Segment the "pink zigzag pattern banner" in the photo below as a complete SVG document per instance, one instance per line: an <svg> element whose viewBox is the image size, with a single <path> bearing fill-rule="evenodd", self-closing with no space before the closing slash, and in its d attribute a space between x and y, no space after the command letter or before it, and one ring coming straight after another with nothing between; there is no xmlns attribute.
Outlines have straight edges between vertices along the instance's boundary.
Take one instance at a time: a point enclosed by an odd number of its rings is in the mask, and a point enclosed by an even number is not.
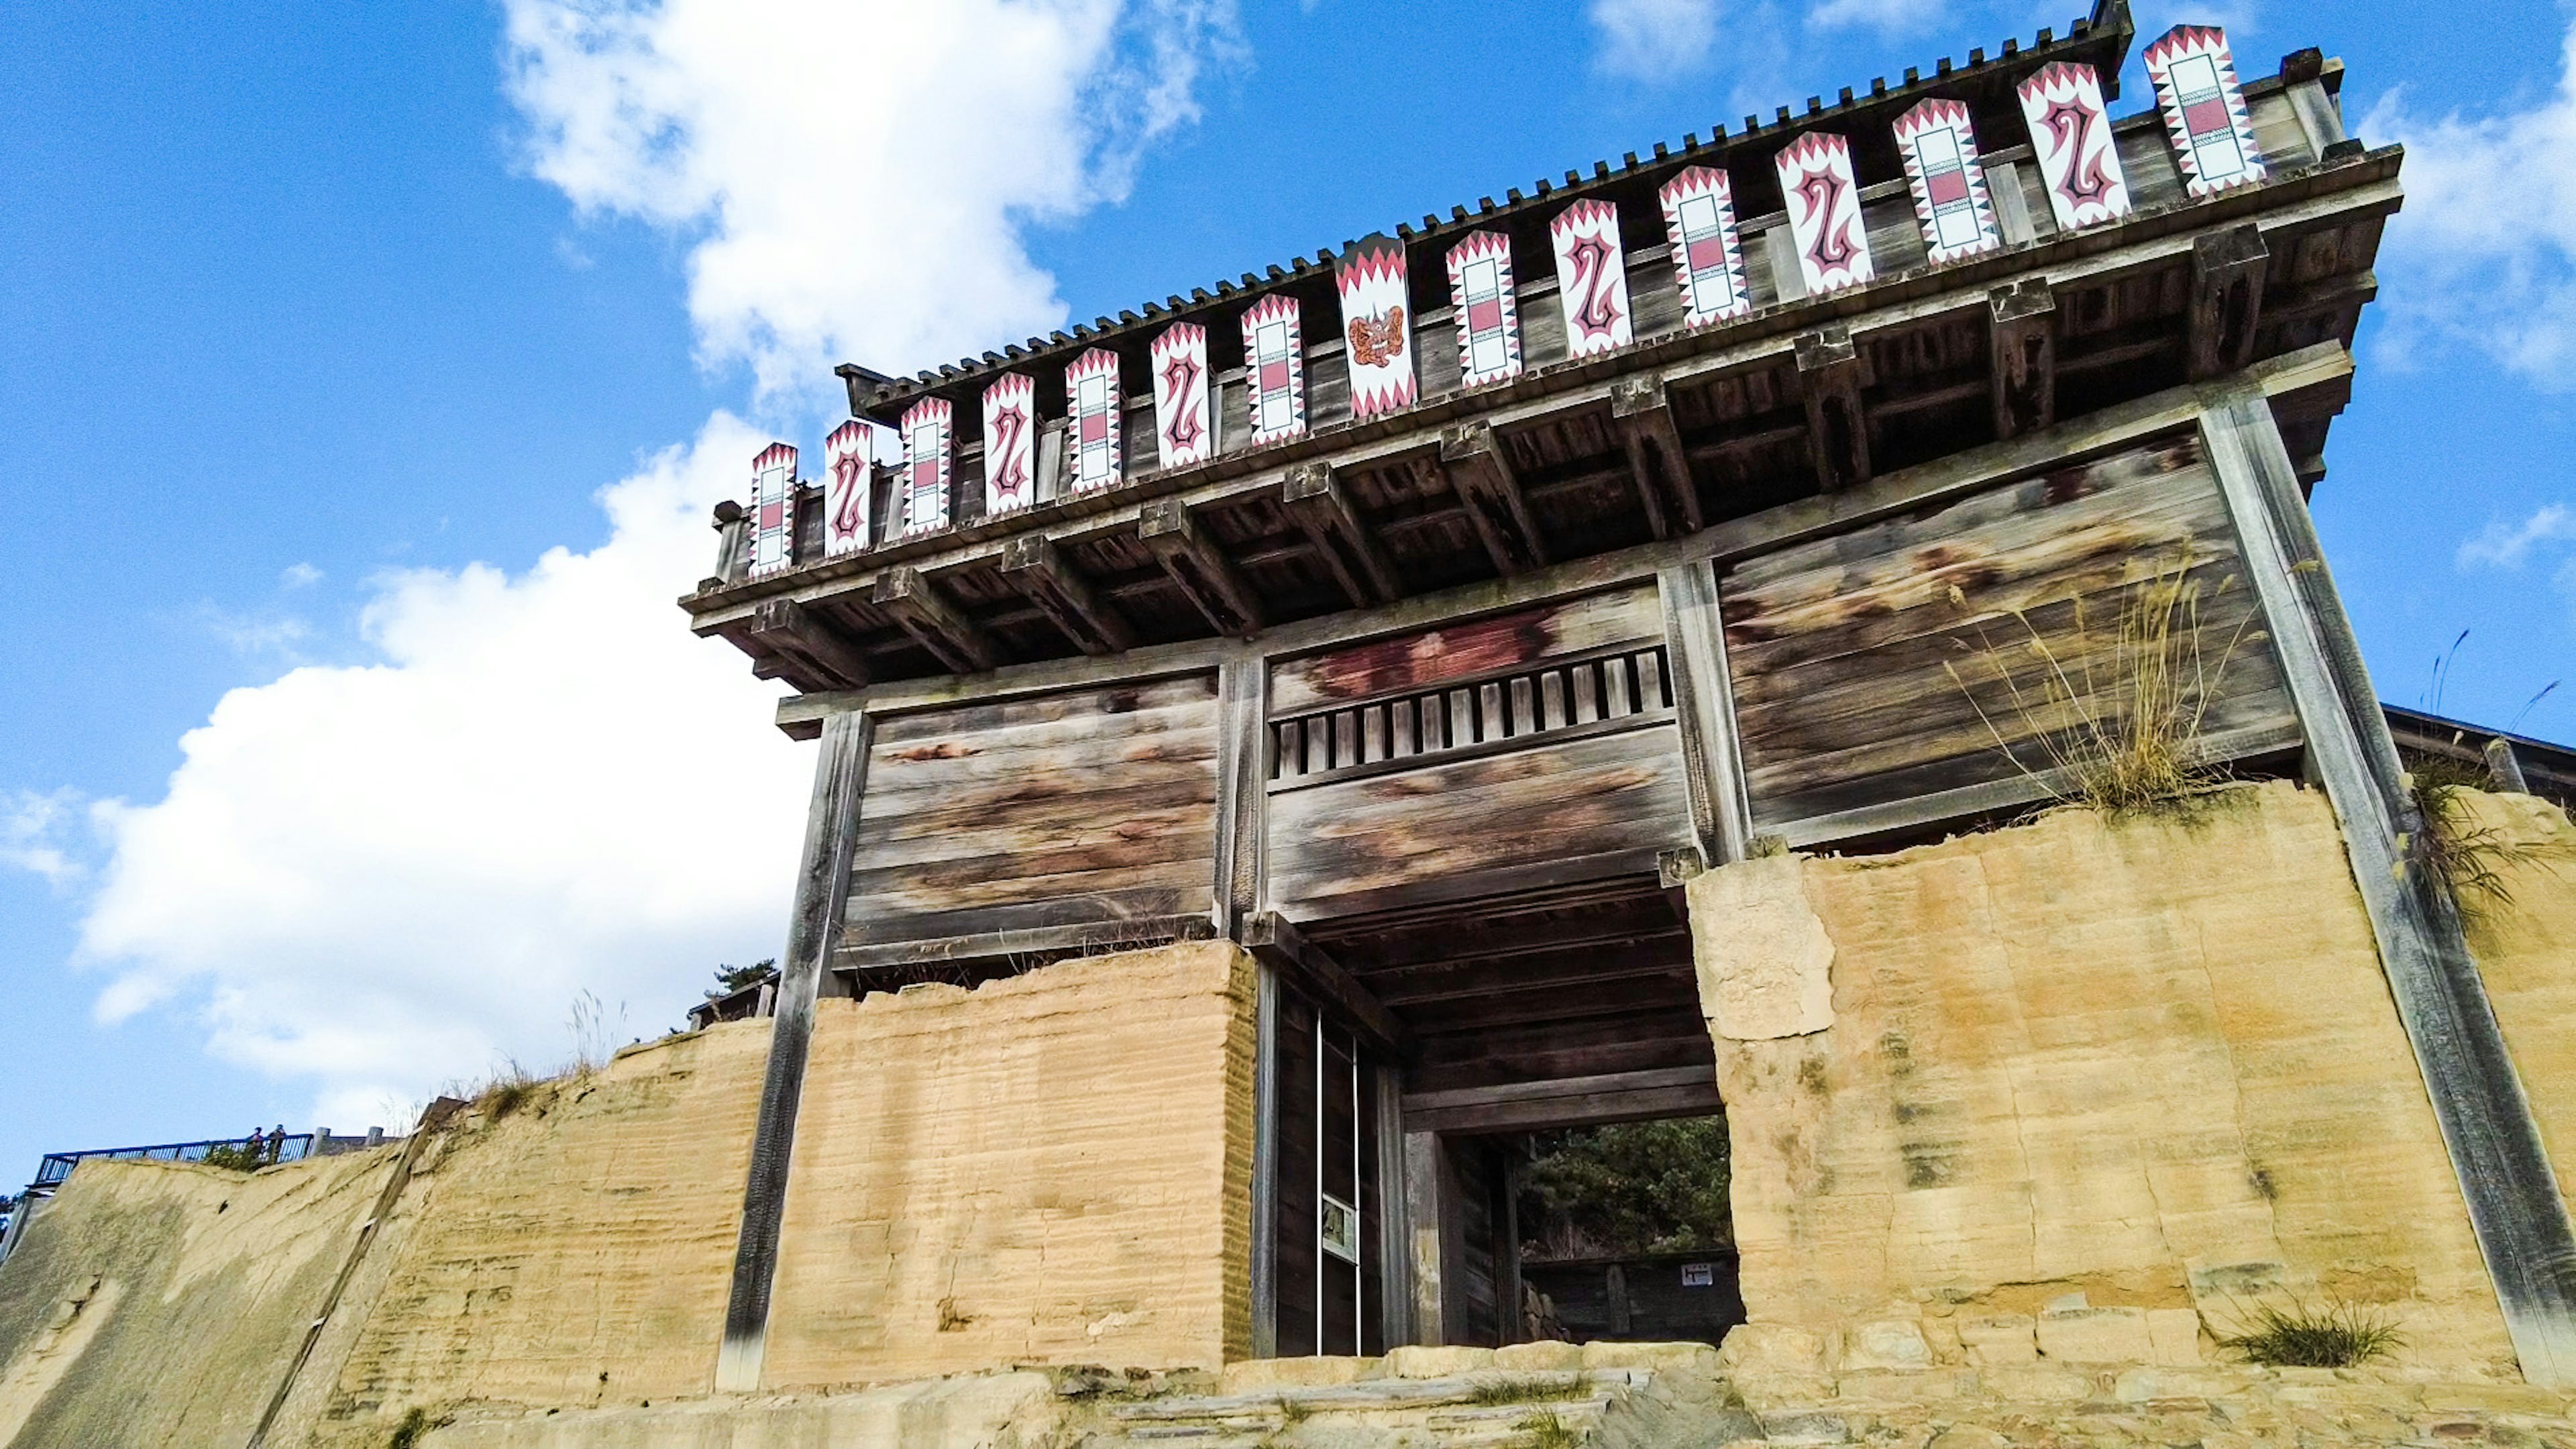
<svg viewBox="0 0 2576 1449"><path fill-rule="evenodd" d="M1215 453L1216 437L1209 382L1207 331L1202 325L1177 322L1158 336L1150 347L1159 465L1166 469L1204 462Z"/></svg>
<svg viewBox="0 0 2576 1449"><path fill-rule="evenodd" d="M1699 327L1745 315L1752 311L1729 176L1721 170L1693 166L1677 174L1659 193L1684 307L1685 326Z"/></svg>
<svg viewBox="0 0 2576 1449"><path fill-rule="evenodd" d="M870 480L871 452L868 425L853 418L837 426L825 439L824 520L824 552L827 557L837 557L863 551L869 542Z"/></svg>
<svg viewBox="0 0 2576 1449"><path fill-rule="evenodd" d="M2055 63L2024 79L2017 92L2055 219L2061 231L2074 231L2127 217L2133 207L2096 71L2088 65Z"/></svg>
<svg viewBox="0 0 2576 1449"><path fill-rule="evenodd" d="M1118 358L1106 349L1092 347L1066 367L1066 386L1070 407L1066 473L1072 492L1106 487L1118 479L1121 472L1121 403Z"/></svg>
<svg viewBox="0 0 2576 1449"><path fill-rule="evenodd" d="M986 512L988 516L1018 510L1034 502L1036 413L1034 380L1023 374L1007 372L986 388L982 400Z"/></svg>
<svg viewBox="0 0 2576 1449"><path fill-rule="evenodd" d="M1968 109L1954 100L1926 100L1900 117L1894 127L1931 263L1947 263L2001 248L2001 239Z"/></svg>
<svg viewBox="0 0 2576 1449"><path fill-rule="evenodd" d="M1480 231L1469 234L1451 249L1446 259L1458 336L1462 386L1472 388L1509 380L1522 374L1523 362L1515 286L1508 238L1500 232Z"/></svg>
<svg viewBox="0 0 2576 1449"><path fill-rule="evenodd" d="M1812 296L1839 291L1870 283L1876 277L1862 218L1848 141L1840 135L1811 131L1777 154L1775 163L1806 288Z"/></svg>
<svg viewBox="0 0 2576 1449"><path fill-rule="evenodd" d="M1337 267L1337 283L1345 332L1353 419L1363 421L1410 407L1417 401L1406 254L1403 245L1379 235L1363 240L1349 249Z"/></svg>
<svg viewBox="0 0 2576 1449"><path fill-rule="evenodd" d="M2225 35L2220 29L2177 25L2145 51L2144 63L2155 88L2191 196L2207 197L2238 186L2261 184L2267 174L2254 134Z"/></svg>
<svg viewBox="0 0 2576 1449"><path fill-rule="evenodd" d="M1306 430L1306 405L1300 308L1295 298L1275 293L1261 299L1241 316L1252 446L1259 446L1303 435Z"/></svg>
<svg viewBox="0 0 2576 1449"><path fill-rule="evenodd" d="M902 532L907 536L943 529L949 524L949 503L953 458L953 408L947 400L927 397L906 411L901 420L905 465L901 512Z"/></svg>
<svg viewBox="0 0 2576 1449"><path fill-rule="evenodd" d="M786 571L794 565L794 555L797 449L787 444L773 442L760 451L753 461L750 556L747 576L758 578Z"/></svg>
<svg viewBox="0 0 2576 1449"><path fill-rule="evenodd" d="M1586 357L1628 345L1635 339L1617 211L1609 202L1585 199L1569 205L1552 221L1550 230L1557 267L1569 358Z"/></svg>

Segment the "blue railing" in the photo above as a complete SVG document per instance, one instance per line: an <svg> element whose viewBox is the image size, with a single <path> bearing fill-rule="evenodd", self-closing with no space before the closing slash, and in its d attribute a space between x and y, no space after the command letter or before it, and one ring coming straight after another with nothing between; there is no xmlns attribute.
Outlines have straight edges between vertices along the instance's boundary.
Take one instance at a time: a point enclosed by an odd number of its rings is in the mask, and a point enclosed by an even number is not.
<svg viewBox="0 0 2576 1449"><path fill-rule="evenodd" d="M58 1187L67 1179L79 1161L95 1158L186 1162L203 1161L212 1149L229 1148L245 1154L254 1154L261 1165L299 1160L311 1154L314 1144L314 1133L258 1133L234 1138L87 1150L46 1154L30 1189L40 1191Z"/></svg>

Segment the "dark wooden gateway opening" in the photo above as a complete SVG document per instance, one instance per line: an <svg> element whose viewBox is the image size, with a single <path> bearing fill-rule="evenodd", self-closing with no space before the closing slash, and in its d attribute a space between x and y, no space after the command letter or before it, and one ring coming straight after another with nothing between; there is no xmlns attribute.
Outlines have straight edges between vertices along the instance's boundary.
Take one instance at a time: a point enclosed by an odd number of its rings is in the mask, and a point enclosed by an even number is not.
<svg viewBox="0 0 2576 1449"><path fill-rule="evenodd" d="M1309 922L1301 936L1392 1018L1371 1030L1307 995L1288 972L1272 984L1267 1081L1271 1111L1268 1322L1276 1354L1375 1353L1396 1342L1498 1345L1561 1332L1582 1337L1713 1337L1742 1313L1724 1232L1689 1240L1681 1259L1611 1243L1606 1255L1524 1248L1523 1171L1539 1152L1592 1128L1716 1114L1714 1055L1700 1009L1682 892L1640 874ZM1534 1287L1557 1309L1532 1313ZM1680 1293L1685 1275L1711 1292Z"/></svg>

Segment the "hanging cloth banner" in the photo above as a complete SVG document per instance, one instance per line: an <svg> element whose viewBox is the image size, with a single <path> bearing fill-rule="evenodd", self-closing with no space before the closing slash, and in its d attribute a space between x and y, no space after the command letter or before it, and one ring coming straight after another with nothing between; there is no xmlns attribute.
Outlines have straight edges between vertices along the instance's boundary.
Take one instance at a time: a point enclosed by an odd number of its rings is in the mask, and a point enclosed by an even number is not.
<svg viewBox="0 0 2576 1449"><path fill-rule="evenodd" d="M998 515L1028 506L1034 499L1035 416L1033 379L1018 373L1005 373L985 390L982 401L986 515Z"/></svg>
<svg viewBox="0 0 2576 1449"><path fill-rule="evenodd" d="M907 537L948 526L952 457L953 407L946 399L925 398L906 411L902 419L905 467L901 513L902 531Z"/></svg>
<svg viewBox="0 0 2576 1449"><path fill-rule="evenodd" d="M2000 248L2001 239L1968 109L1956 101L1932 99L1917 105L1899 118L1894 127L1931 262L1940 265Z"/></svg>
<svg viewBox="0 0 2576 1449"><path fill-rule="evenodd" d="M1685 326L1698 327L1746 315L1751 308L1729 178L1724 171L1693 166L1676 175L1659 193L1684 307Z"/></svg>
<svg viewBox="0 0 2576 1449"><path fill-rule="evenodd" d="M1177 323L1165 330L1150 346L1159 466L1167 469L1205 462L1215 451L1215 430L1210 399L1207 335L1205 327L1189 323Z"/></svg>
<svg viewBox="0 0 2576 1449"><path fill-rule="evenodd" d="M1847 139L1839 135L1811 131L1777 154L1775 163L1806 290L1812 296L1867 284L1875 278Z"/></svg>
<svg viewBox="0 0 2576 1449"><path fill-rule="evenodd" d="M1413 406L1417 395L1411 332L1406 252L1402 245L1382 235L1373 235L1350 246L1338 263L1337 279L1348 359L1353 420L1363 421Z"/></svg>
<svg viewBox="0 0 2576 1449"><path fill-rule="evenodd" d="M838 557L864 550L868 545L869 527L871 450L868 425L854 418L841 424L825 439L826 463L824 486L824 550L826 557Z"/></svg>
<svg viewBox="0 0 2576 1449"><path fill-rule="evenodd" d="M2223 30L2178 25L2146 50L2144 57L2191 196L2201 199L2231 188L2264 182L2266 173Z"/></svg>
<svg viewBox="0 0 2576 1449"><path fill-rule="evenodd" d="M2017 92L2055 219L2061 231L2073 231L2119 219L2131 213L2131 203L2096 71L2088 65L2055 63L2024 79Z"/></svg>
<svg viewBox="0 0 2576 1449"><path fill-rule="evenodd" d="M1066 386L1070 409L1067 474L1071 491L1098 489L1118 480L1121 469L1121 409L1119 364L1115 353L1094 347L1081 354L1066 369Z"/></svg>
<svg viewBox="0 0 2576 1449"><path fill-rule="evenodd" d="M1292 297L1276 293L1266 296L1243 314L1242 325L1252 446L1259 446L1302 435L1306 429L1306 405L1299 303Z"/></svg>
<svg viewBox="0 0 2576 1449"><path fill-rule="evenodd" d="M792 445L773 442L758 453L753 462L751 551L747 576L757 578L785 571L794 565L796 475L798 452Z"/></svg>
<svg viewBox="0 0 2576 1449"><path fill-rule="evenodd" d="M1558 214L1550 227L1557 268L1569 359L1589 356L1630 344L1634 336L1618 217L1612 204L1596 200L1577 201Z"/></svg>
<svg viewBox="0 0 2576 1449"><path fill-rule="evenodd" d="M1500 232L1477 231L1462 239L1447 255L1447 267L1458 334L1462 386L1471 388L1508 380L1521 374L1523 363L1515 287L1508 238Z"/></svg>

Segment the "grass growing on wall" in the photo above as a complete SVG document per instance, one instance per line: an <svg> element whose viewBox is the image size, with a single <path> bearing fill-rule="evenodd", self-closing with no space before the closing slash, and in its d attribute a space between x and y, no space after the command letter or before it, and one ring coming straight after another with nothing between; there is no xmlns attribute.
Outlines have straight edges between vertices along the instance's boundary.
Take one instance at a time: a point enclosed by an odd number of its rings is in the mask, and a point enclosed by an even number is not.
<svg viewBox="0 0 2576 1449"><path fill-rule="evenodd" d="M2006 648L1979 634L1983 656L2003 685L2011 709L2031 738L2018 747L2006 738L1955 665L1944 664L2005 758L2057 802L2112 814L2165 813L2189 807L2229 781L2226 769L2210 760L2204 743L2209 712L2239 651L2267 637L2254 628L2252 610L2214 653L2203 645L2201 582L2193 577L2194 556L2184 551L2129 588L2110 638L2098 640L2080 598L2075 600L2071 665L2020 609L2011 614L2028 638ZM1951 604L1967 608L1966 596L1953 586ZM2224 593L2236 583L2231 576L2213 592ZM2025 761L2022 751L2035 748L2041 759Z"/></svg>
<svg viewBox="0 0 2576 1449"><path fill-rule="evenodd" d="M2488 788L2486 772L2457 761L2436 758L2416 761L2406 778L2421 825L2401 842L2407 867L2472 930L2490 923L2495 912L2511 909L2516 903L2508 872L2526 869L2555 870L2576 856L2562 841L2521 841L2494 827L2478 824L2470 794Z"/></svg>
<svg viewBox="0 0 2576 1449"><path fill-rule="evenodd" d="M2365 1307L2335 1301L2316 1308L2294 1300L2288 1307L2268 1303L2252 1311L2248 1325L2239 1333L2218 1335L2217 1343L2255 1363L2278 1367L2344 1368L2361 1366L2387 1356L2405 1343L2393 1320Z"/></svg>

